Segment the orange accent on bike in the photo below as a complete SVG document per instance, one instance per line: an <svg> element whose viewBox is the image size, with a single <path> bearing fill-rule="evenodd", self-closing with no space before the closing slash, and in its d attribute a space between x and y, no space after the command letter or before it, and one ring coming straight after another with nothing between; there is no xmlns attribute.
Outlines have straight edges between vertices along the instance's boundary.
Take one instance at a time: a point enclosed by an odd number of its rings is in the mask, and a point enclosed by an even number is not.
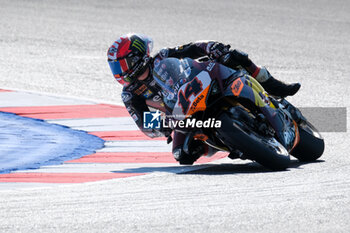
<svg viewBox="0 0 350 233"><path fill-rule="evenodd" d="M207 97L210 86L209 86L201 92L192 102L191 106L188 111L186 115L192 115L197 112L200 111L204 111L206 108L206 97Z"/></svg>
<svg viewBox="0 0 350 233"><path fill-rule="evenodd" d="M293 120L293 122L295 129L295 138L293 146L290 151L291 152L298 144L300 140L300 136L297 123Z"/></svg>
<svg viewBox="0 0 350 233"><path fill-rule="evenodd" d="M205 141L208 139L208 136L204 134L196 134L194 137L194 139L198 140Z"/></svg>
<svg viewBox="0 0 350 233"><path fill-rule="evenodd" d="M235 96L239 96L239 94L240 94L242 90L244 85L242 80L239 78L237 79L232 83L231 88L232 91Z"/></svg>

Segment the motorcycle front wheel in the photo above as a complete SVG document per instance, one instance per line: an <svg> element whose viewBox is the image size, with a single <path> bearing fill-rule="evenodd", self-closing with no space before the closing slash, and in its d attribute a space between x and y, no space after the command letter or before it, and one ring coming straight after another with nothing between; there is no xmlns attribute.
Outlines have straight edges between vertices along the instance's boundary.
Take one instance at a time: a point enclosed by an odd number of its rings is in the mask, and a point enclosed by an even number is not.
<svg viewBox="0 0 350 233"><path fill-rule="evenodd" d="M300 161L309 162L314 161L321 157L324 151L325 146L324 141L321 135L318 131L311 123L306 120L299 124L299 128L300 140L298 145L290 153Z"/></svg>

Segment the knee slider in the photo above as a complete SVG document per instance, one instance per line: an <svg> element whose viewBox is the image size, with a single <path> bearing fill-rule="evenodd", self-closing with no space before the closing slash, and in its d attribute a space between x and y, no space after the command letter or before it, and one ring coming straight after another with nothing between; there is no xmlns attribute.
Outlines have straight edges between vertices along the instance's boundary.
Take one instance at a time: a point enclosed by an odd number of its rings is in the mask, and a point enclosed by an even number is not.
<svg viewBox="0 0 350 233"><path fill-rule="evenodd" d="M183 145L179 146L173 149L172 153L173 153L174 158L178 161L179 161L188 155L183 151L182 146Z"/></svg>

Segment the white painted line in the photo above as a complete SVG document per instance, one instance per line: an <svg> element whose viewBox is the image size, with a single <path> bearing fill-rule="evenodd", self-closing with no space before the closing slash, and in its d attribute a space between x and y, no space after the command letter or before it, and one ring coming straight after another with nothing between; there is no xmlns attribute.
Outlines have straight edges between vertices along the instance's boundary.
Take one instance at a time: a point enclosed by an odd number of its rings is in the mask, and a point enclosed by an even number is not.
<svg viewBox="0 0 350 233"><path fill-rule="evenodd" d="M170 168L170 170L174 171L170 173L182 172L183 167L177 164L167 163L66 163L61 165L56 165L44 166L38 169L13 171L13 173L111 173L115 172L120 173L139 173L162 172L168 172Z"/></svg>
<svg viewBox="0 0 350 233"><path fill-rule="evenodd" d="M67 105L85 105L96 104L96 103L88 101L71 99L60 97L56 97L44 95L28 93L24 92L0 92L0 107L23 107L44 106Z"/></svg>
<svg viewBox="0 0 350 233"><path fill-rule="evenodd" d="M171 152L172 150L172 144L167 144L166 141L141 140L137 141L130 141L124 140L126 141L108 141L105 143L105 147L103 149L96 151L99 152Z"/></svg>
<svg viewBox="0 0 350 233"><path fill-rule="evenodd" d="M1 183L0 181L0 190L15 190L30 189L54 187L65 185L67 185L68 184L56 183L38 183L30 182L32 183L20 182L7 182Z"/></svg>
<svg viewBox="0 0 350 233"><path fill-rule="evenodd" d="M51 120L47 120L47 122L56 124L63 125L70 127L74 129L83 130L88 132L101 131L130 131L139 130L135 123L131 117L113 117L111 118L93 118L75 119Z"/></svg>

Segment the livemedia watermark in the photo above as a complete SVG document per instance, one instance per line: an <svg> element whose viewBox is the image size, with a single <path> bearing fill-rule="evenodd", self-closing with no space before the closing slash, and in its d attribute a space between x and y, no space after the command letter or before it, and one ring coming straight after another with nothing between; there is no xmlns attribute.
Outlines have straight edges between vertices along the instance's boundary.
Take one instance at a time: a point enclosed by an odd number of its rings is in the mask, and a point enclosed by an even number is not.
<svg viewBox="0 0 350 233"><path fill-rule="evenodd" d="M302 114L321 132L347 132L347 107L300 107ZM151 111L149 112L144 112L144 120L143 125L145 129L150 128L159 129L162 127L169 128L173 127L188 128L194 127L201 128L217 128L221 127L221 121L211 118L205 121L197 120L190 116L182 120L171 120L174 119L178 119L178 116L166 116L166 121L162 120L160 111Z"/></svg>
<svg viewBox="0 0 350 233"><path fill-rule="evenodd" d="M182 120L176 120L176 116L166 116L166 120L162 120L160 111L158 109L157 111L149 112L144 112L144 118L143 127L146 129L151 129L170 128L220 128L221 126L221 121L214 118L210 118L205 120L202 120L194 118L189 117Z"/></svg>

